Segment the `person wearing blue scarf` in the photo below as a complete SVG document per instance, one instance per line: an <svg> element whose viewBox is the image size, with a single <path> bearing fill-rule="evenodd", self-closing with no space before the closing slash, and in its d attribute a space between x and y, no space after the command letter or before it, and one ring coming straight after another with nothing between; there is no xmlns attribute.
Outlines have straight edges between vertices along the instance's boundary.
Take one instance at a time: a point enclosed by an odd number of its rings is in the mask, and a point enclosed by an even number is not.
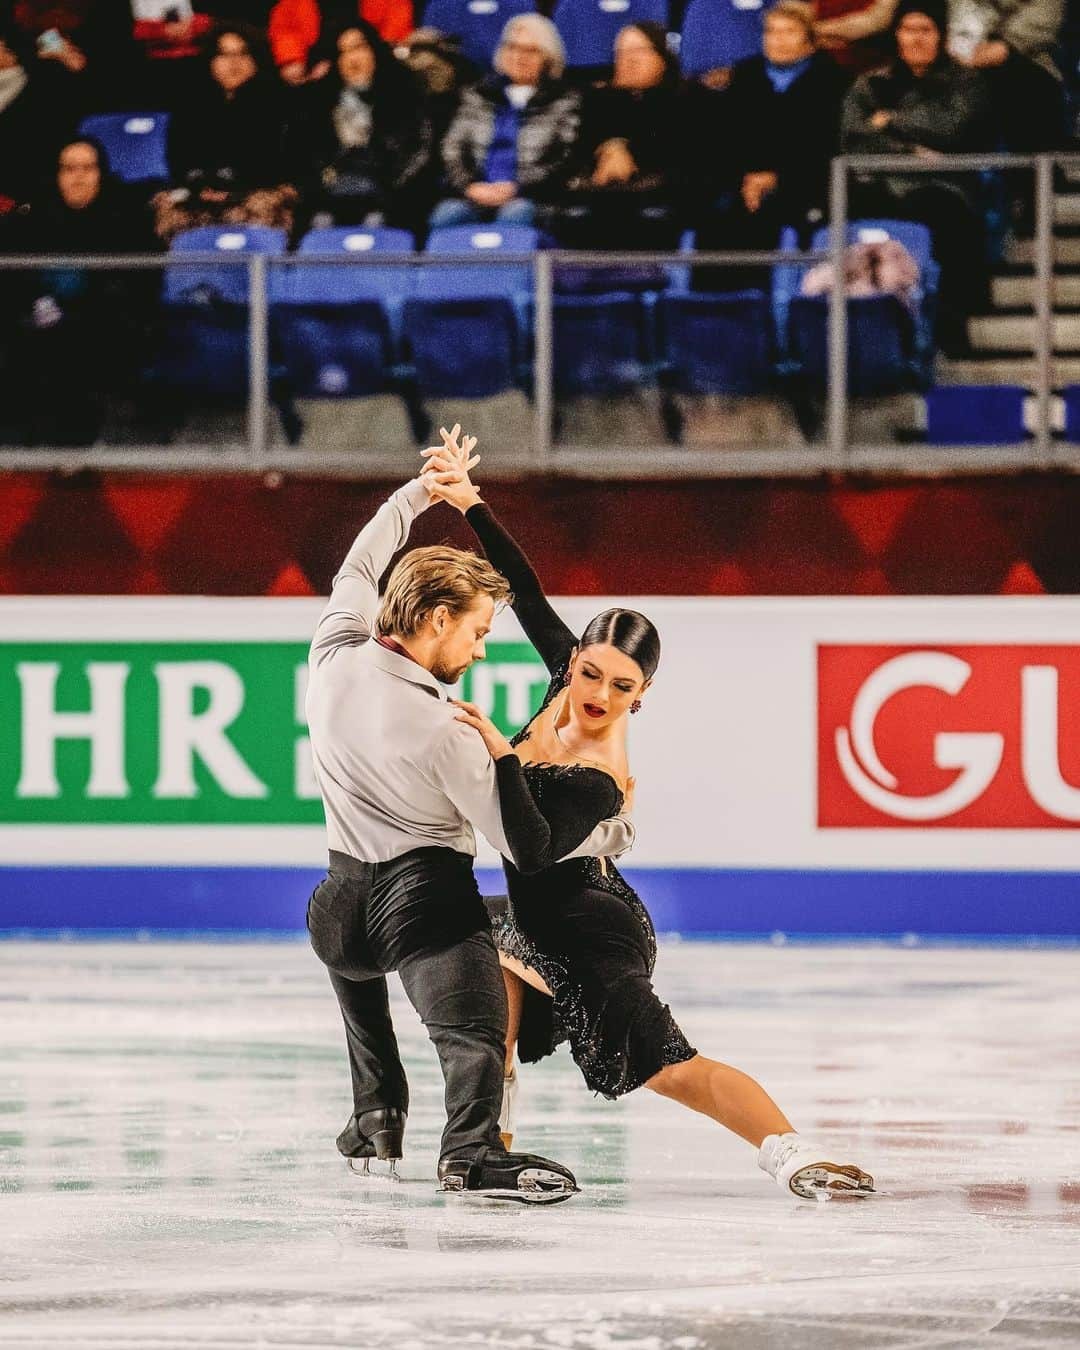
<svg viewBox="0 0 1080 1350"><path fill-rule="evenodd" d="M723 189L711 212L699 224L697 239L699 249L775 249L782 226L794 225L805 239L824 216L828 194L829 160L836 150L846 77L825 54L815 49L812 6L799 0L779 0L764 16L762 54L734 64L727 87L720 95L723 163L719 167ZM767 286L768 277L757 268L699 268L693 275L696 289L736 291Z"/></svg>

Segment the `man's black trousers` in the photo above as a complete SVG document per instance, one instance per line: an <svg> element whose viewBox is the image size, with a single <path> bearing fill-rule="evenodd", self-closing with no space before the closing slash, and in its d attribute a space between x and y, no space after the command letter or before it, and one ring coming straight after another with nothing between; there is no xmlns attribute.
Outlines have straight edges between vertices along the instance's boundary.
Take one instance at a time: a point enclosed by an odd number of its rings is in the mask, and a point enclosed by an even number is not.
<svg viewBox="0 0 1080 1350"><path fill-rule="evenodd" d="M446 1122L440 1157L478 1158L487 1147L500 1148L498 1122L503 1086L507 1008L504 986L486 912L475 881L472 857L443 848L419 848L388 862L370 864L331 850L328 875L311 896L307 919L312 946L327 968L344 1017L356 1115L384 1106L408 1110L408 1088L389 1011L386 974L397 970L407 995L424 1024L438 1054L445 1081Z"/></svg>

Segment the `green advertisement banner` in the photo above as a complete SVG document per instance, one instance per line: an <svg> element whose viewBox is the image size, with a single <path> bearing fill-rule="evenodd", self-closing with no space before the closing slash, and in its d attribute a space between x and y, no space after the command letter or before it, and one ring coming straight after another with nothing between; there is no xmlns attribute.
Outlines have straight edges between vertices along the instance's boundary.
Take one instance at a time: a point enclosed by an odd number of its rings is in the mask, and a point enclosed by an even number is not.
<svg viewBox="0 0 1080 1350"><path fill-rule="evenodd" d="M304 713L307 643L291 641L128 642L0 642L0 822L11 824L163 825L167 824L316 825L322 822L322 807L313 777ZM482 706L507 734L517 730L539 703L547 683L546 673L528 642L488 642L488 660L467 673L459 695Z"/></svg>

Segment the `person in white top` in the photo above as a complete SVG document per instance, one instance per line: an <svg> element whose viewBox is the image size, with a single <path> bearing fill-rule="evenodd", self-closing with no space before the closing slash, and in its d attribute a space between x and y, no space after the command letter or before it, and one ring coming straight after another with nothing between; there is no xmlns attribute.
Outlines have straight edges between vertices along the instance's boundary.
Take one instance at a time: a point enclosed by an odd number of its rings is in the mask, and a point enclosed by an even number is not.
<svg viewBox="0 0 1080 1350"><path fill-rule="evenodd" d="M353 1088L353 1113L337 1144L356 1170L366 1171L369 1158L400 1158L409 1093L390 1018L385 975L396 969L436 1048L445 1078L447 1119L437 1172L443 1190L542 1202L566 1199L578 1189L571 1173L559 1164L527 1154L507 1154L498 1136L507 1009L499 962L472 869L475 847L474 826L527 873L570 855L618 856L633 844L633 827L627 817L549 819L535 802L513 749L478 708L448 700L445 689L481 658L497 605L510 597L505 579L478 555L446 547L414 549L396 565L380 602L378 581L416 517L431 504L431 475L398 488L357 537L336 579L310 648L307 712L316 778L325 803L330 859L327 878L315 890L307 909L312 948L327 967L344 1017ZM456 447L457 428L443 438Z"/></svg>

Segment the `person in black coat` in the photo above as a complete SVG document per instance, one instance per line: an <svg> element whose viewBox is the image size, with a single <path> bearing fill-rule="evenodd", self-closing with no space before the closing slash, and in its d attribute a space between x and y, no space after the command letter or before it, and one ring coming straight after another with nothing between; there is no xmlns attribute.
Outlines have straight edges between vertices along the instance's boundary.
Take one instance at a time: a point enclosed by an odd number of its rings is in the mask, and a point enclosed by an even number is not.
<svg viewBox="0 0 1080 1350"><path fill-rule="evenodd" d="M47 68L35 60L31 44L13 25L0 25L0 218L28 200L40 178L65 136L74 131L77 109L72 78L60 67Z"/></svg>
<svg viewBox="0 0 1080 1350"><path fill-rule="evenodd" d="M804 247L827 212L830 160L837 148L841 105L848 82L830 57L815 50L812 7L801 0L779 0L764 17L763 54L736 63L721 99L722 134L719 149L724 167L725 188L713 210L703 219L696 234L699 249L774 249L785 224L797 228ZM711 290L738 290L767 284L759 269L701 269L695 276L696 287Z"/></svg>
<svg viewBox="0 0 1080 1350"><path fill-rule="evenodd" d="M74 266L19 270L5 273L3 313L4 419L19 444L89 444L100 432L109 398L133 393L160 277L153 271L100 270ZM78 255L144 253L156 247L145 206L112 177L104 148L93 139L79 137L60 148L50 182L25 205L8 217L0 237L0 251L33 255Z"/></svg>
<svg viewBox="0 0 1080 1350"><path fill-rule="evenodd" d="M291 229L297 192L284 178L283 157L285 128L282 89L270 74L268 58L257 36L237 25L223 25L209 34L206 47L207 72L199 90L172 116L167 153L174 188L156 195L154 202L158 236L167 242L183 230L216 223L265 225Z"/></svg>
<svg viewBox="0 0 1080 1350"><path fill-rule="evenodd" d="M583 109L577 170L571 177L566 204L555 226L561 242L570 247L610 249L673 248L708 180L711 167L700 149L714 140L716 95L702 86L682 81L661 24L642 22L626 26L616 37L613 80L587 92Z"/></svg>
<svg viewBox="0 0 1080 1350"><path fill-rule="evenodd" d="M924 161L943 155L984 152L993 147L993 128L988 88L982 72L960 66L945 49L947 12L943 0L900 0L893 26L897 57L886 68L860 77L846 96L842 114L841 145L845 154L907 156ZM922 222L931 231L934 257L941 267L936 334L940 346L951 356L968 353L967 316L986 302L987 277L985 229L977 174L935 172L854 175L850 190L851 215L895 217Z"/></svg>
<svg viewBox="0 0 1080 1350"><path fill-rule="evenodd" d="M367 21L355 19L330 38L324 52L335 60L329 75L294 91L287 151L305 200L305 219L316 225L384 224L417 230L423 224L437 191L432 130L425 111L422 85Z"/></svg>

